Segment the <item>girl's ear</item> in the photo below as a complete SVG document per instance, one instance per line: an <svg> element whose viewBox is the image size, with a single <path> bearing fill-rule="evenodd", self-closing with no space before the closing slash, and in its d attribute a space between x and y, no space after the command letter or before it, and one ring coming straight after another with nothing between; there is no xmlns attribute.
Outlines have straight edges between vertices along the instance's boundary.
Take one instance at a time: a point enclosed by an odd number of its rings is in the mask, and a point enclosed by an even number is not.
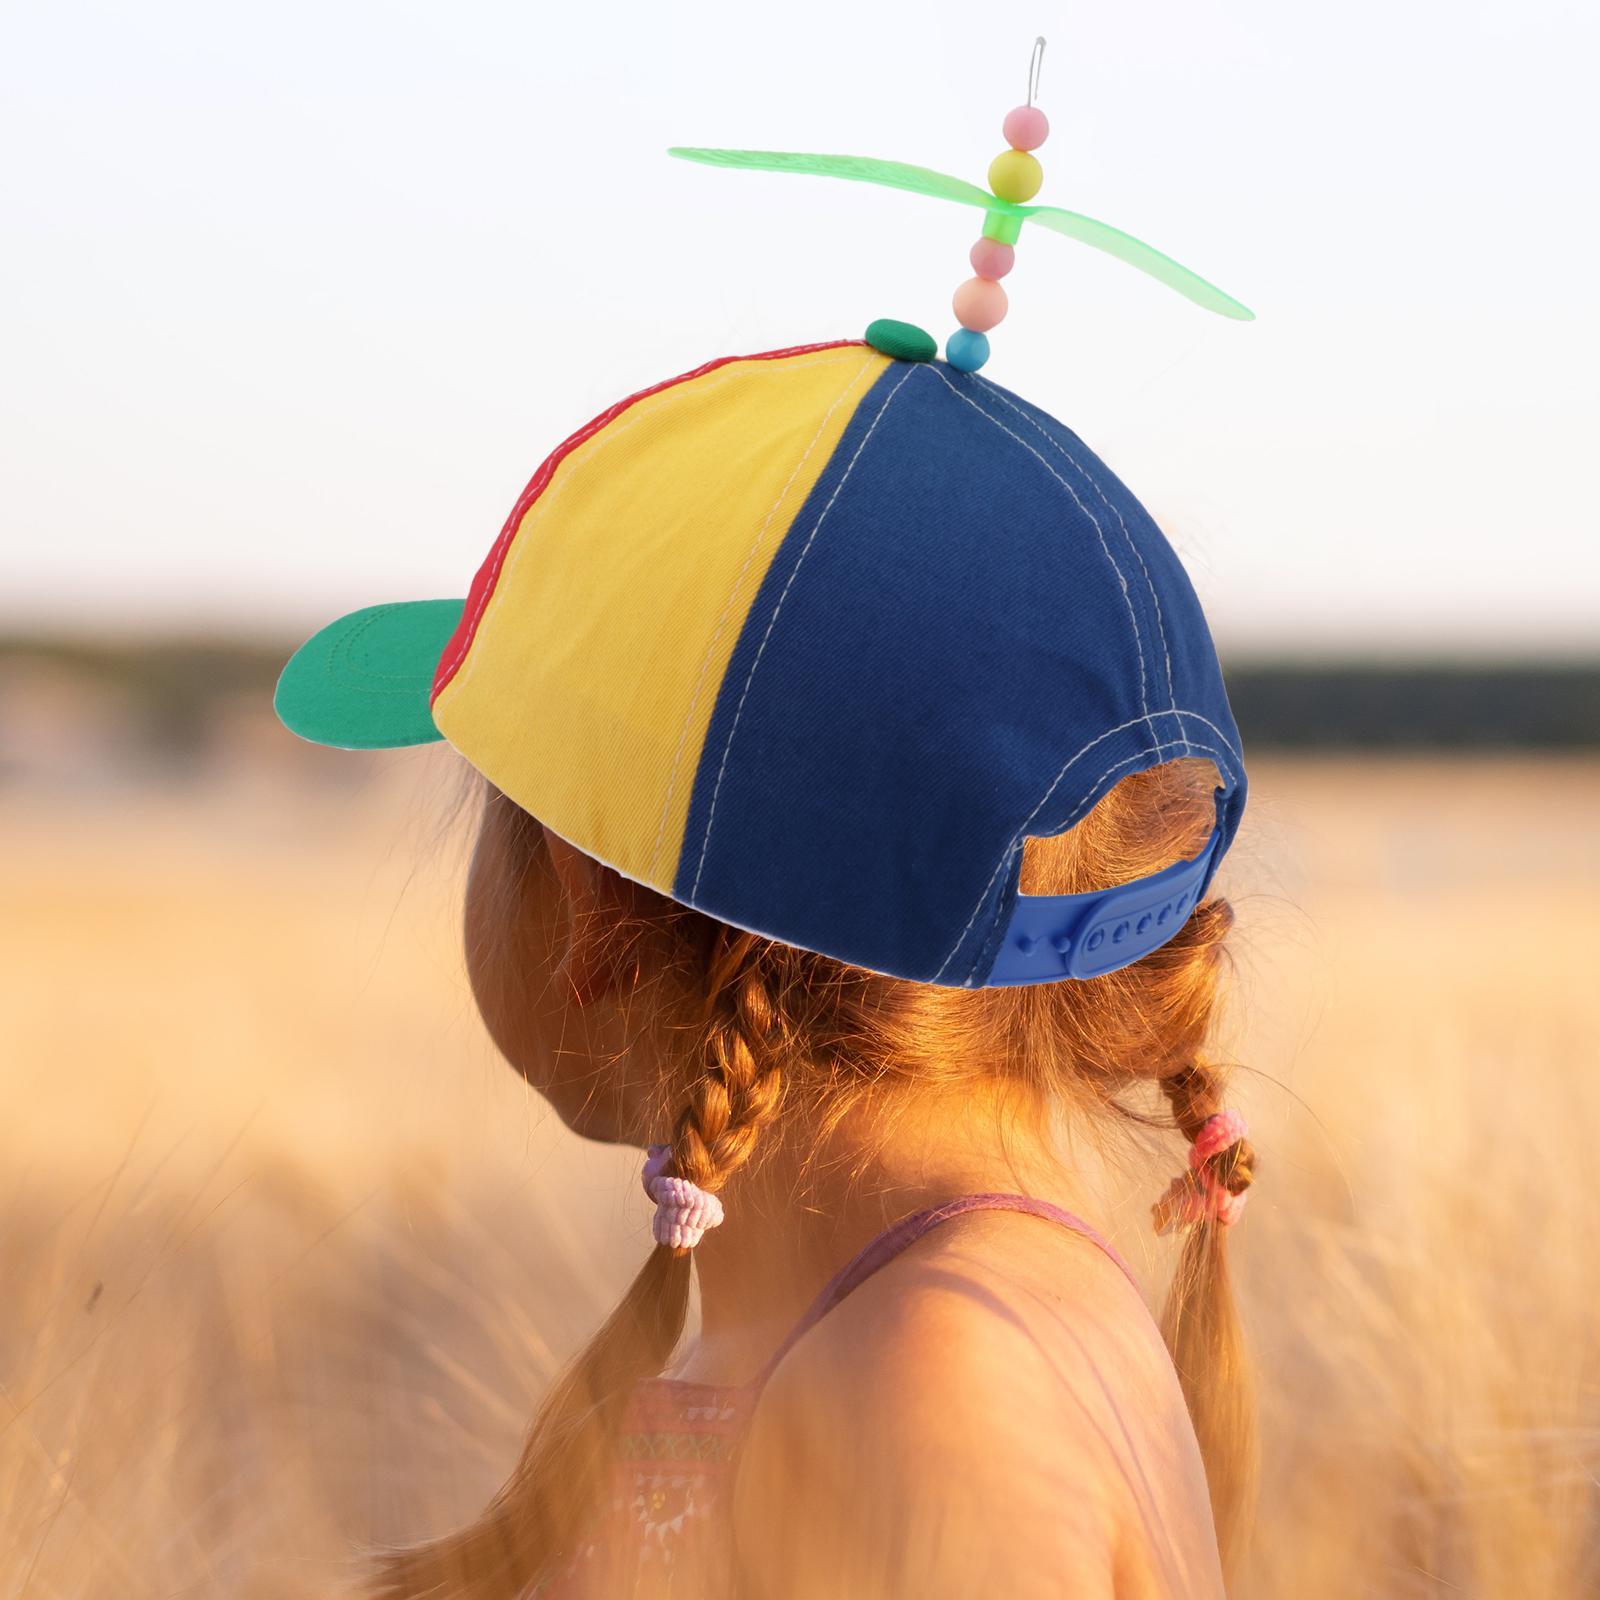
<svg viewBox="0 0 1600 1600"><path fill-rule="evenodd" d="M618 927L645 919L668 902L666 897L612 870L545 828L544 838L567 909L568 948L561 962L578 1005L585 1005L622 989L637 970L638 940L617 937Z"/></svg>

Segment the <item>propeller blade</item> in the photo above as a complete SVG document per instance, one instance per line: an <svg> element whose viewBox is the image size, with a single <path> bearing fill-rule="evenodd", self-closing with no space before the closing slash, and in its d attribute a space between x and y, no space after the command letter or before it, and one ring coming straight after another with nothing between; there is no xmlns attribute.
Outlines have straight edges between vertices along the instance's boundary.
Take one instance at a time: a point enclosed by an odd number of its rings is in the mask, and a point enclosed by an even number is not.
<svg viewBox="0 0 1600 1600"><path fill-rule="evenodd" d="M670 147L667 154L678 158L723 167L819 175L872 183L992 210L1012 212L1020 210L972 183L928 169L904 163L845 155L689 147Z"/></svg>
<svg viewBox="0 0 1600 1600"><path fill-rule="evenodd" d="M1254 320L1254 313L1225 292L1148 244L1118 229L1083 215L1053 207L1020 207L1028 220L1101 250L1157 279L1203 308L1236 320Z"/></svg>

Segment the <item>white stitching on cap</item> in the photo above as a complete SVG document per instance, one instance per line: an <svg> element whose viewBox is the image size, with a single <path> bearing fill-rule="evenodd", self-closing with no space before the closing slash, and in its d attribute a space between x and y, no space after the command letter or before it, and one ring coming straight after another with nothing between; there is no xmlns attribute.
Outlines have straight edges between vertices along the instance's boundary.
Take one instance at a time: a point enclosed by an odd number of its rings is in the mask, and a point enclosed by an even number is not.
<svg viewBox="0 0 1600 1600"><path fill-rule="evenodd" d="M1182 747L1187 755L1197 750L1203 751L1217 759L1224 769L1224 775L1234 783L1238 781L1226 756L1214 746L1185 738L1181 740L1171 740L1158 743L1150 750L1137 751L1106 768L1074 803L1070 811L1075 811L1087 802L1104 779L1119 768L1148 755L1157 754L1163 749ZM964 979L964 986L970 986L983 952L981 947ZM1002 864L1009 860L1022 836L1020 829L1002 857ZM994 882L994 875L991 875L990 884ZM973 924L969 917L968 928ZM939 976L944 972L942 966ZM986 886L984 899L988 891ZM984 901L980 900L979 907Z"/></svg>
<svg viewBox="0 0 1600 1600"><path fill-rule="evenodd" d="M1143 643L1127 580L1111 551L1100 522L1083 502L1069 482L1058 473L1043 456L1026 441L949 380L938 367L934 365L933 370L950 390L1033 456L1046 471L1068 494L1094 527L1107 559L1117 577L1128 612L1140 671L1140 702L1142 711L1149 712L1146 688L1146 663Z"/></svg>
<svg viewBox="0 0 1600 1600"><path fill-rule="evenodd" d="M868 427L805 542L774 606L773 612L753 660L739 699L725 745L714 786L695 877L689 893L691 904L698 887L707 854L717 800L735 733L750 686L787 594L823 522L832 508L878 424L909 377L918 369L920 364L909 364L907 370L894 385Z"/></svg>
<svg viewBox="0 0 1600 1600"><path fill-rule="evenodd" d="M1213 744L1201 744L1193 739L1165 739L1151 750L1134 750L1133 755L1125 755L1120 762L1113 762L1072 803L1072 810L1069 815L1085 802L1119 766L1125 766L1132 762L1138 762L1148 755L1157 755L1164 750L1177 750L1180 746L1186 755L1192 755L1197 750L1205 750L1206 755L1213 755L1222 764L1222 776L1233 782L1238 782L1228 758ZM973 965L966 967L966 977L963 981L963 986L970 987L973 975L978 969L978 964L984 957L984 951L980 946L978 952L973 958ZM1023 838L1019 831L1012 839L1001 859L1002 865L1009 860ZM989 898L989 891L984 890L984 899ZM994 875L990 875L989 882L994 884ZM965 925L971 927L971 917ZM1157 713L1165 717L1166 711ZM974 918L979 912L973 911ZM984 946L990 943L985 939ZM982 907L982 900L977 903ZM944 971L941 965L940 972Z"/></svg>
<svg viewBox="0 0 1600 1600"><path fill-rule="evenodd" d="M1163 653L1170 708L1174 714L1177 710L1170 649L1164 627L1164 619L1159 597L1141 551L1133 539L1119 508L1108 498L1098 481L1071 451L997 386L979 375L978 380L990 394L1026 421L1082 475L1117 521L1126 542L1138 561L1154 607ZM1178 736L1184 732L1181 720L1175 718Z"/></svg>
<svg viewBox="0 0 1600 1600"><path fill-rule="evenodd" d="M1025 835L1028 828L1055 790L1067 772L1092 748L1118 732L1137 723L1173 713L1159 712L1132 719L1106 731L1080 749L1058 773L1045 793L1022 823L993 870L956 942L933 977L935 982L942 976L970 931L996 880L1009 860L1018 840ZM1214 728L1215 724L1197 713L1181 710L1176 713L1179 717L1192 716ZM1219 728L1218 734L1242 765L1242 759ZM1159 744L1152 750L1141 751L1136 754L1152 754L1164 747ZM1236 783L1237 779L1231 771L1227 775ZM1182 742L1187 747L1193 742L1185 738Z"/></svg>
<svg viewBox="0 0 1600 1600"><path fill-rule="evenodd" d="M1242 769L1242 757L1225 732L1200 713L1178 708L1175 712L1164 711L1145 714L1109 728L1078 750L1057 773L1047 790L1020 825L1006 851L997 863L954 945L935 974L933 982L942 977L970 931L996 879L1004 867L1017 840L1022 837L1071 768L1098 744L1129 727L1164 716L1192 717L1214 730ZM1153 750L1142 751L1137 754L1152 754L1164 747L1158 743ZM1225 774L1237 783L1237 776L1231 770ZM1193 742L1186 738L1182 742L1186 747Z"/></svg>
<svg viewBox="0 0 1600 1600"><path fill-rule="evenodd" d="M857 371L828 408L816 430L768 513L759 526L729 592L714 632L706 648L695 684L686 709L658 822L658 828L647 871L653 875L659 859L664 832L687 735L711 658L724 629L735 597L740 591L747 571L771 523L839 406L880 358L876 351L868 353Z"/></svg>

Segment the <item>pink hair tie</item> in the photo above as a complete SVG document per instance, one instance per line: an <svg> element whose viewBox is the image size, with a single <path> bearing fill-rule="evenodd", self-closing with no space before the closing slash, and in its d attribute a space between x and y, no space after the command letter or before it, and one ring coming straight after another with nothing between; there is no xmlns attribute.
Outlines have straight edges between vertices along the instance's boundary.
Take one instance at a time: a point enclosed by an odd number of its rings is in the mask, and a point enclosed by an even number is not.
<svg viewBox="0 0 1600 1600"><path fill-rule="evenodd" d="M690 1249L699 1243L706 1231L721 1224L725 1215L721 1201L717 1196L680 1177L664 1175L664 1169L671 1158L670 1145L654 1144L647 1147L647 1157L642 1176L643 1189L657 1207L651 1226L653 1237L658 1244Z"/></svg>
<svg viewBox="0 0 1600 1600"><path fill-rule="evenodd" d="M1207 1164L1211 1158L1245 1139L1248 1129L1244 1118L1236 1111L1224 1110L1207 1119L1196 1135L1189 1152L1189 1170L1174 1178L1162 1198L1151 1208L1157 1232L1163 1235L1180 1226L1211 1219L1227 1227L1239 1219L1249 1192L1233 1193Z"/></svg>
<svg viewBox="0 0 1600 1600"><path fill-rule="evenodd" d="M1198 1131L1189 1151L1190 1168L1198 1170L1205 1161L1244 1139L1248 1131L1247 1123L1241 1114L1232 1110L1223 1110L1208 1118Z"/></svg>

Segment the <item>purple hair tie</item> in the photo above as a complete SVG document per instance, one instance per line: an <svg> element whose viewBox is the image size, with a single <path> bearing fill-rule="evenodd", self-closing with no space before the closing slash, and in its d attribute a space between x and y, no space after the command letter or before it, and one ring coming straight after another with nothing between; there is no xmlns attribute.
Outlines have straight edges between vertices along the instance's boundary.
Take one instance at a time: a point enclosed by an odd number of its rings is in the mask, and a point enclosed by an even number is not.
<svg viewBox="0 0 1600 1600"><path fill-rule="evenodd" d="M657 1207L651 1226L656 1243L677 1248L691 1249L698 1244L706 1231L724 1222L724 1209L718 1197L683 1178L665 1175L664 1170L671 1158L670 1145L654 1144L647 1147L647 1157L642 1176L643 1189Z"/></svg>

